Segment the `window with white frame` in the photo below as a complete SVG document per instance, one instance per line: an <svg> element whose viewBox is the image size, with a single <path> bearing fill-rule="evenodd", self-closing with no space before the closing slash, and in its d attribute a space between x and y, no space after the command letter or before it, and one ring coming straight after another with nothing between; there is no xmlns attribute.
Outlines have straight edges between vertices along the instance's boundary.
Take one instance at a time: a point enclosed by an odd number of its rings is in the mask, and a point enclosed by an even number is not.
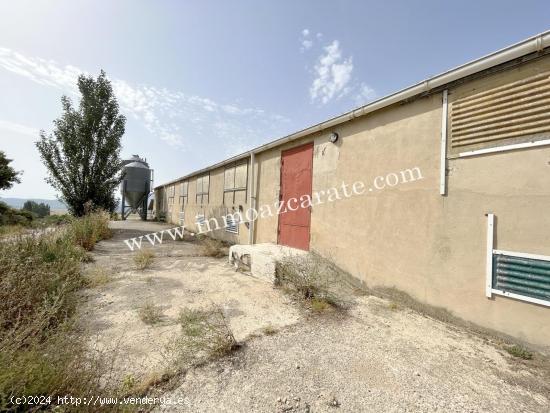
<svg viewBox="0 0 550 413"><path fill-rule="evenodd" d="M486 297L491 298L493 294L529 302L545 306L550 306L550 256L519 252L494 249L494 214L487 214L488 219L487 230L487 252L486 285Z"/></svg>

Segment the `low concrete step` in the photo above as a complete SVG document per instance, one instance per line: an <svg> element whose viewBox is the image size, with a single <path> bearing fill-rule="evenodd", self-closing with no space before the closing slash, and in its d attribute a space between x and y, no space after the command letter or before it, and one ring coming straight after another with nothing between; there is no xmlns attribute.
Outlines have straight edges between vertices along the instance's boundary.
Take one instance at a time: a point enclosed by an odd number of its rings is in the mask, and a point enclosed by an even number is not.
<svg viewBox="0 0 550 413"><path fill-rule="evenodd" d="M280 245L268 243L250 245L240 244L231 246L229 250L229 262L236 268L249 273L253 276L267 281L273 283L275 280L275 265L277 261L289 256L306 255L306 251Z"/></svg>

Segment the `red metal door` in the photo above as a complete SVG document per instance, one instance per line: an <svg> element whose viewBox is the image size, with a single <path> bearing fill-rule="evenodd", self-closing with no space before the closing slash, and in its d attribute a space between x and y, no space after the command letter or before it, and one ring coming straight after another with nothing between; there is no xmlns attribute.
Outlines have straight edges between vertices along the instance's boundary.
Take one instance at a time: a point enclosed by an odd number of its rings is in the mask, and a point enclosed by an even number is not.
<svg viewBox="0 0 550 413"><path fill-rule="evenodd" d="M312 187L313 143L305 145L287 150L282 152L281 173L281 185L280 200L284 205L279 216L278 239L279 244L304 250L309 250L310 234L310 220L311 211L309 207L303 208L301 206L303 200L299 199L304 195L311 197Z"/></svg>

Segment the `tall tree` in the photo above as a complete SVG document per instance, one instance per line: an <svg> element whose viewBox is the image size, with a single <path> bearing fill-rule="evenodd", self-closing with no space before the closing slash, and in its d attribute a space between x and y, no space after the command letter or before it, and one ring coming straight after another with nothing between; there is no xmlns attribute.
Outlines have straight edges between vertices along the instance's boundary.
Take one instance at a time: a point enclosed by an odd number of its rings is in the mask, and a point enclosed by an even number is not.
<svg viewBox="0 0 550 413"><path fill-rule="evenodd" d="M22 209L31 212L35 214L40 218L51 215L50 214L50 206L44 203L38 203L34 201L29 200L24 203L24 204Z"/></svg>
<svg viewBox="0 0 550 413"><path fill-rule="evenodd" d="M0 151L0 190L8 189L12 187L14 183L20 183L19 174L20 176L21 172L16 171L9 165L12 161L11 159L7 159L5 153L2 151Z"/></svg>
<svg viewBox="0 0 550 413"><path fill-rule="evenodd" d="M61 197L73 215L80 216L85 214L90 207L114 211L117 203L113 193L122 180L122 162L120 158L121 140L125 130L125 117L119 114L119 107L113 92L111 84L103 70L97 79L80 75L77 82L81 97L78 108L73 107L71 100L65 95L61 99L64 114L55 121L53 135L47 136L43 130L40 134L40 140L36 143L42 159L49 172L46 181L61 192Z"/></svg>

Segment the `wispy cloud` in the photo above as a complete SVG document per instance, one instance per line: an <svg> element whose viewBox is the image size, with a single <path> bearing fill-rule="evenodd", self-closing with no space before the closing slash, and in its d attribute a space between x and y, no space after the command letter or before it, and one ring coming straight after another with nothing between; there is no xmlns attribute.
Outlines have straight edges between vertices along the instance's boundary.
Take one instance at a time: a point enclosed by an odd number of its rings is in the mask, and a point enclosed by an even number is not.
<svg viewBox="0 0 550 413"><path fill-rule="evenodd" d="M309 90L310 98L312 103L321 104L326 104L335 99L339 99L345 96L349 96L357 105L363 105L369 101L373 100L377 95L374 89L365 82L358 82L353 76L354 67L353 60L353 56L344 57L339 40L333 40L331 43L322 48L321 52L316 61L312 72L314 77ZM312 39L313 37L308 29L304 29L301 34L302 38L311 42L306 45L302 42L301 52L314 46L314 43ZM321 42L323 38L323 34L319 32L315 36L317 43Z"/></svg>
<svg viewBox="0 0 550 413"><path fill-rule="evenodd" d="M280 115L268 113L261 108L245 107L232 103L220 103L207 98L148 85L133 85L122 79L110 78L118 101L123 112L142 124L152 135L175 147L182 149L188 148L192 140L207 138L211 140L218 138L224 145L228 154L234 153L234 146L241 146L242 141L249 142L250 147L268 137L279 132L281 123L289 123L288 119ZM75 96L79 93L75 82L81 73L88 74L85 70L71 65L62 65L54 61L36 57L29 57L8 48L0 48L0 68L24 77L38 84L58 88L64 93Z"/></svg>
<svg viewBox="0 0 550 413"><path fill-rule="evenodd" d="M350 89L348 85L352 77L353 67L353 60L351 56L347 58L343 58L338 40L335 40L323 49L323 53L318 59L315 65L314 70L315 77L310 88L310 97L313 102L320 102L325 104L334 98L339 98L347 94Z"/></svg>
<svg viewBox="0 0 550 413"><path fill-rule="evenodd" d="M310 37L310 33L309 29L303 29L301 33L300 41L301 43L301 49L299 49L303 52L309 49L313 46L313 41Z"/></svg>
<svg viewBox="0 0 550 413"><path fill-rule="evenodd" d="M19 134L31 137L38 139L39 135L39 130L35 128L5 120L0 120L0 130L5 130Z"/></svg>
<svg viewBox="0 0 550 413"><path fill-rule="evenodd" d="M356 94L354 98L357 105L364 105L369 102L373 100L377 97L377 93L376 92L373 88L366 84L362 82L359 86Z"/></svg>

